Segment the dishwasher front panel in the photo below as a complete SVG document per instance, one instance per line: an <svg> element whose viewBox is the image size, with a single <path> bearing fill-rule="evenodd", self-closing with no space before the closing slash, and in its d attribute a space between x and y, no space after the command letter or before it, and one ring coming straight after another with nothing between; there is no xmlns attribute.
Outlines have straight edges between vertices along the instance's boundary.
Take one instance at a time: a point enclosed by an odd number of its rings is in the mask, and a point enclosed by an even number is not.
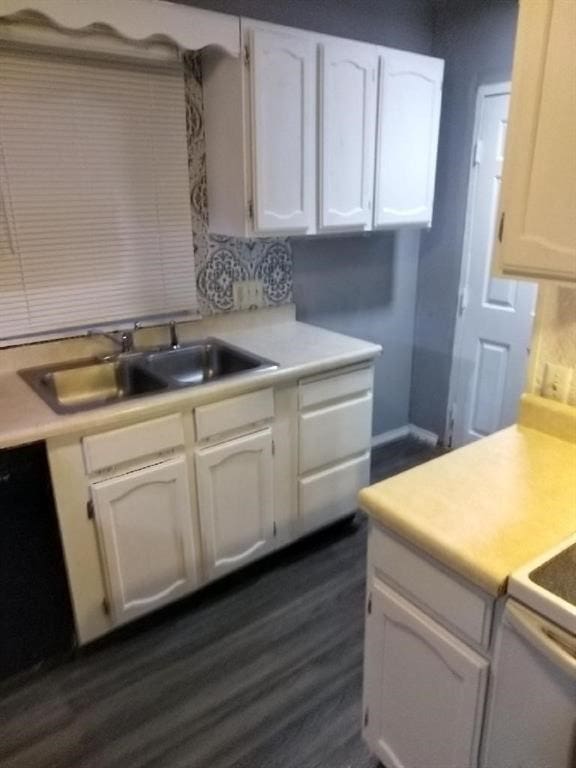
<svg viewBox="0 0 576 768"><path fill-rule="evenodd" d="M576 768L576 638L513 600L508 600L497 635L486 722L482 747L481 768Z"/></svg>

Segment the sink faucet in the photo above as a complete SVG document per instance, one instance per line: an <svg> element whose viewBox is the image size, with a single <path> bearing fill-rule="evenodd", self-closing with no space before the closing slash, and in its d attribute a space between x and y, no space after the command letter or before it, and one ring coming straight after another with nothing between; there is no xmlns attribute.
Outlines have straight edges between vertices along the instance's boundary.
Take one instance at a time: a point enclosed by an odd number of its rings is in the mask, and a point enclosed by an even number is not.
<svg viewBox="0 0 576 768"><path fill-rule="evenodd" d="M89 331L88 335L94 335L103 336L114 342L119 347L121 354L129 353L134 350L134 342L133 333L130 331L123 331L119 337L116 332L110 333L109 332L94 330L96 331Z"/></svg>
<svg viewBox="0 0 576 768"><path fill-rule="evenodd" d="M171 321L169 324L170 338L170 348L174 350L179 348L180 346L177 333L177 329L175 321Z"/></svg>

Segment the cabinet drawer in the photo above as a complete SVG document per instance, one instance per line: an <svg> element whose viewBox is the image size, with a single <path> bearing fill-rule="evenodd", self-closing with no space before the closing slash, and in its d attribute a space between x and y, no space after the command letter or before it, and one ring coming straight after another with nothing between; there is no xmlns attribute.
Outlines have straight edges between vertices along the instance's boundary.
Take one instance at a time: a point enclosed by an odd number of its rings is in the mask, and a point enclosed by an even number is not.
<svg viewBox="0 0 576 768"><path fill-rule="evenodd" d="M367 451L371 443L372 398L370 393L359 398L342 402L316 410L299 414L299 472L304 473Z"/></svg>
<svg viewBox="0 0 576 768"><path fill-rule="evenodd" d="M373 524L369 534L368 557L369 566L375 576L387 582L406 595L418 605L457 632L481 646L487 648L489 644L492 615L492 600L490 596L463 583L457 574L448 573L443 567L432 562L424 554L420 555L394 537Z"/></svg>
<svg viewBox="0 0 576 768"><path fill-rule="evenodd" d="M360 489L369 483L370 459L370 453L366 454L356 458L302 478L298 482L300 527L303 532L319 527L354 511L357 507L357 494Z"/></svg>
<svg viewBox="0 0 576 768"><path fill-rule="evenodd" d="M200 407L195 410L195 418L197 439L201 441L217 435L234 431L249 425L272 419L274 415L274 399L273 390L269 388L212 404Z"/></svg>
<svg viewBox="0 0 576 768"><path fill-rule="evenodd" d="M181 417L176 414L96 435L90 436L82 439L85 464L88 473L95 473L107 468L155 455L161 454L167 451L184 445L184 435Z"/></svg>
<svg viewBox="0 0 576 768"><path fill-rule="evenodd" d="M299 382L299 408L303 409L333 400L356 396L364 392L371 391L373 386L373 367L367 367L318 379Z"/></svg>

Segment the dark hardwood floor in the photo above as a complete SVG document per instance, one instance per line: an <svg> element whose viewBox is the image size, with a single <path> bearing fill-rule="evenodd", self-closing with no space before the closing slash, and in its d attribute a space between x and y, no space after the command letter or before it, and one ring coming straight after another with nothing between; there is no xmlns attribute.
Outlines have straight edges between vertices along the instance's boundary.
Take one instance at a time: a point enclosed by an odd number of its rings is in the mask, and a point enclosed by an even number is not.
<svg viewBox="0 0 576 768"><path fill-rule="evenodd" d="M7 768L375 768L379 763L367 753L360 736L366 523L359 515L355 523L330 528L206 589L184 601L115 634L56 667L0 686L0 767ZM408 438L376 450L373 459L373 482L434 457L439 452Z"/></svg>

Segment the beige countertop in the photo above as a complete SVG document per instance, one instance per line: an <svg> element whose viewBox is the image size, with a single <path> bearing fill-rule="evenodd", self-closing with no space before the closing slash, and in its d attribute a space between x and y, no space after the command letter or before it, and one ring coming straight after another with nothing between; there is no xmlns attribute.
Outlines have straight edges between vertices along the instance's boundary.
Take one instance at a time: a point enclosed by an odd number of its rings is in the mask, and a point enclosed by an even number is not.
<svg viewBox="0 0 576 768"><path fill-rule="evenodd" d="M0 358L4 357L0 366L0 448L66 435L109 428L228 397L269 385L277 385L342 366L372 359L380 353L381 348L377 345L295 321L293 308L229 315L188 324L181 332L182 341L212 335L277 362L278 370L233 377L218 382L173 392L143 397L122 403L68 415L57 415L17 374L16 369L46 364L48 347L52 347L50 362L86 357L86 338L49 345L33 345L15 350L0 350Z"/></svg>
<svg viewBox="0 0 576 768"><path fill-rule="evenodd" d="M503 592L511 572L576 531L576 410L532 396L523 396L519 424L360 491L360 504L375 520L392 530L493 595Z"/></svg>

